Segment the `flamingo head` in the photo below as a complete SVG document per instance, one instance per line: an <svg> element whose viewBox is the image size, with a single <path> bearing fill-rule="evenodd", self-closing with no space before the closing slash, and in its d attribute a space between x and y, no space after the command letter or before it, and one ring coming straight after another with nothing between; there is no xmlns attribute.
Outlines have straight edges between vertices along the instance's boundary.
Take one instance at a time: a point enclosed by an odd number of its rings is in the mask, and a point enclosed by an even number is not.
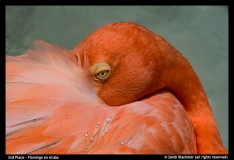
<svg viewBox="0 0 234 160"><path fill-rule="evenodd" d="M82 60L85 54L89 63L89 70L96 87L97 87L97 94L102 101L108 105L114 106L126 104L137 100L164 87L166 82L162 80L165 76L165 71L173 62L174 55L172 54L175 50L172 46L161 37L153 33L144 27L130 22L123 22L119 23L115 23L107 25L96 30L84 39L73 51L76 56L80 56Z"/></svg>

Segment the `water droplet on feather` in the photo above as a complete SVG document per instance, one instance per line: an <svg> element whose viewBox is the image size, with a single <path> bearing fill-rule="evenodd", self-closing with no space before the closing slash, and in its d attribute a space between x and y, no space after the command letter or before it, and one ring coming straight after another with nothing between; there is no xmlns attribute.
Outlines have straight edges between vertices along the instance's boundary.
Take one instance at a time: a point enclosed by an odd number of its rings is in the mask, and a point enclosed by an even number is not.
<svg viewBox="0 0 234 160"><path fill-rule="evenodd" d="M112 117L108 117L107 119L106 117L106 122L109 123L112 121Z"/></svg>
<svg viewBox="0 0 234 160"><path fill-rule="evenodd" d="M90 141L93 142L94 140L94 136L92 136L91 138L90 136Z"/></svg>

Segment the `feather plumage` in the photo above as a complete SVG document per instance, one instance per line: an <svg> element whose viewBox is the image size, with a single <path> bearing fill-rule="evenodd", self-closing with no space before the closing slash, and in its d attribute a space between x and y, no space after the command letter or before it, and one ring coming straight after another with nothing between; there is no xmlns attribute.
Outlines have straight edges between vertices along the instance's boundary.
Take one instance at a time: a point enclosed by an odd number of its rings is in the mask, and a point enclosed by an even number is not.
<svg viewBox="0 0 234 160"><path fill-rule="evenodd" d="M95 87L88 74L88 61L84 59L84 63L81 67L80 57L76 58L69 50L63 50L56 46L38 40L33 43L33 49L28 50L25 55L16 57L6 56L6 153L22 153L26 154L49 153L65 153L69 154L80 153L139 153L197 153L193 128L183 107L177 99L172 94L165 90L156 93L140 101L121 106L111 107L105 104L97 97Z"/></svg>

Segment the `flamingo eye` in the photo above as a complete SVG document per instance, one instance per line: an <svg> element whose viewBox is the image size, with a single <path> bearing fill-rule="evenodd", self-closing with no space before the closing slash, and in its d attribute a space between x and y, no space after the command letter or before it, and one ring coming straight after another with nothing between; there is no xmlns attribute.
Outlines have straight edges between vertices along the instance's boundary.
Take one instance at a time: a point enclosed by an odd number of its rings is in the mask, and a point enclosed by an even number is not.
<svg viewBox="0 0 234 160"><path fill-rule="evenodd" d="M95 64L94 65L90 67L90 71L93 76L95 80L100 81L106 80L108 78L110 74L111 68L109 64L104 62L99 63Z"/></svg>
<svg viewBox="0 0 234 160"><path fill-rule="evenodd" d="M100 79L104 79L107 78L108 74L109 76L109 70L105 70L103 71L102 71L97 74L96 73L96 77Z"/></svg>

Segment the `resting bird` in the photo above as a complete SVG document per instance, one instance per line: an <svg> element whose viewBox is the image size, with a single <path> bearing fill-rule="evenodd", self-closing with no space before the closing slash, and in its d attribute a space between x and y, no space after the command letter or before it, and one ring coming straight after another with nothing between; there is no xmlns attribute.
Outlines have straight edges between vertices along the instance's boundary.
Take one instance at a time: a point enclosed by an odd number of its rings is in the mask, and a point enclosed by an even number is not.
<svg viewBox="0 0 234 160"><path fill-rule="evenodd" d="M6 154L16 154L149 154L226 154L227 150L223 146L212 111L205 93L198 77L189 63L179 52L160 36L153 33L144 27L130 22L121 22L107 25L96 30L88 36L72 50L62 49L57 46L46 43L40 40L35 41L31 49L27 50L27 53L16 57L6 56Z"/></svg>

